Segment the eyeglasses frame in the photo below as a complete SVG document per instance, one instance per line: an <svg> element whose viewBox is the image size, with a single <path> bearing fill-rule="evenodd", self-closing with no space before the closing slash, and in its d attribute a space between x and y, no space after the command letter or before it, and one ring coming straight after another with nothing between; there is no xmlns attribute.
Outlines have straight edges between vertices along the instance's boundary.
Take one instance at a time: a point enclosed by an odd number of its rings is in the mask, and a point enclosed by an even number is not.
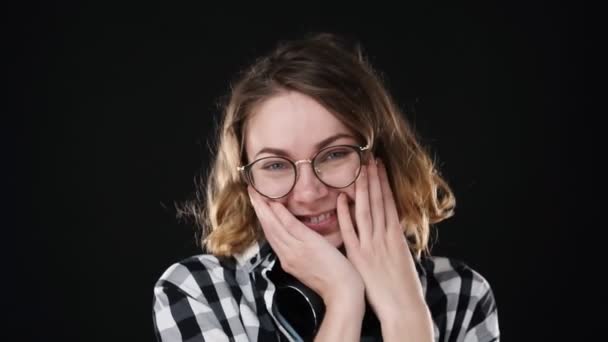
<svg viewBox="0 0 608 342"><path fill-rule="evenodd" d="M270 156L257 159L246 165L237 167L237 171L241 172L246 183L250 185L261 195L267 198L276 200L277 199L283 198L290 194L295 186L299 177L299 164L305 163L309 163L313 169L313 172L319 181L330 188L337 189L346 188L355 182L359 176L362 168L360 166L357 174L354 178L353 181L346 185L341 187L335 187L328 184L323 181L318 174L318 170L313 167L313 161L324 151L332 148L343 147L349 147L353 148L358 152L360 163L360 165L364 165L363 153L371 148L369 142L367 145L363 146L347 144L335 145L325 147L316 152L314 156L310 159L303 159L295 161L283 156ZM260 192L251 181L250 176L250 169L252 165L262 160L272 158L281 158L291 163L295 171L295 178L293 184L289 190L285 195L278 197L270 197Z"/></svg>

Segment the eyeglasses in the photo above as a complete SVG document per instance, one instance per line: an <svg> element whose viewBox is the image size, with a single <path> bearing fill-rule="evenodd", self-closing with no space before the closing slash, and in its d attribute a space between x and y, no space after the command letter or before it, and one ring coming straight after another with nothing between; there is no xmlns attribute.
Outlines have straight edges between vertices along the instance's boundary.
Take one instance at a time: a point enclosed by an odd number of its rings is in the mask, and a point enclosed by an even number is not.
<svg viewBox="0 0 608 342"><path fill-rule="evenodd" d="M298 178L298 165L304 163L310 163L317 178L328 187L339 189L351 185L358 178L364 157L363 153L369 149L369 145L362 147L354 145L337 145L324 148L317 152L312 159L293 161L287 158L275 156L260 158L247 165L237 167L238 171L243 172L246 182L262 195L271 199L276 199L284 197L289 194L294 187Z"/></svg>

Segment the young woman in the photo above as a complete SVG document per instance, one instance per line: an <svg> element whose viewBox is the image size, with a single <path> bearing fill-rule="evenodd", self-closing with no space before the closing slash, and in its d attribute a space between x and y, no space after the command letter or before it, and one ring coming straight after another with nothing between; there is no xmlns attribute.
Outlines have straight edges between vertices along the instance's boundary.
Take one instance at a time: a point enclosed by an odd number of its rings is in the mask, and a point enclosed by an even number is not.
<svg viewBox="0 0 608 342"><path fill-rule="evenodd" d="M157 282L154 291L154 324L159 341L270 341L312 339L316 341L358 341L362 340L407 341L499 341L497 312L491 287L480 274L463 264L450 259L431 256L427 246L430 226L452 216L454 207L454 196L387 91L359 48L350 46L334 35L321 34L279 44L274 51L256 61L233 86L224 112L216 158L208 180L204 203L194 203L190 208L205 230L201 239L206 251L170 266ZM322 307L311 331L302 331L286 311L299 311L297 302L281 303L277 290L283 287L272 275L278 268L309 290L307 301L318 295ZM377 333L363 334L369 314L379 326Z"/></svg>

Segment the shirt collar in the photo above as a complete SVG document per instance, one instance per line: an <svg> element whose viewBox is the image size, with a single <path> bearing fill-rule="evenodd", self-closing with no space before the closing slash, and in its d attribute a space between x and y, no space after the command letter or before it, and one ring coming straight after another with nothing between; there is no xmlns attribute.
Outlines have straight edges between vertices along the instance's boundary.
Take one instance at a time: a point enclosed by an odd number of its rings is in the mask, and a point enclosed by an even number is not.
<svg viewBox="0 0 608 342"><path fill-rule="evenodd" d="M261 265L265 261L270 261L277 256L276 255L268 242L264 239L253 243L241 253L235 255L235 258L239 267L243 268L247 273L251 272ZM427 273L423 264L425 257L424 255L419 258L414 257L416 256L412 253L416 269L423 287L424 292L426 292L426 283Z"/></svg>
<svg viewBox="0 0 608 342"><path fill-rule="evenodd" d="M234 256L237 262L237 265L247 271L248 273L252 271L257 267L264 261L268 259L276 257L272 249L266 240L261 240L253 243L242 252Z"/></svg>

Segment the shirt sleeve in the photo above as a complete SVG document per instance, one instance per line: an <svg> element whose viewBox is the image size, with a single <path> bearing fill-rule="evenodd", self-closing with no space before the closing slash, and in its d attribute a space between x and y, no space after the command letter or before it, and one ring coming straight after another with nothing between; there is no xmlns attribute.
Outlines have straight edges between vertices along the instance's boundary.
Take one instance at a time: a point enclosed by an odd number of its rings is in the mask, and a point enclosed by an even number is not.
<svg viewBox="0 0 608 342"><path fill-rule="evenodd" d="M153 320L156 338L160 342L168 342L227 341L244 342L248 340L238 316L237 305L227 288L224 280L221 276L222 268L214 263L202 264L200 260L194 259L189 259L170 266L156 283L154 287L153 312Z"/></svg>
<svg viewBox="0 0 608 342"><path fill-rule="evenodd" d="M158 342L207 341L230 341L229 336L224 332L208 304L203 301L194 298L174 284L166 281L161 281L154 289L154 314L153 319L156 337Z"/></svg>
<svg viewBox="0 0 608 342"><path fill-rule="evenodd" d="M492 289L487 280L477 273L475 273L476 291L472 293L473 309L469 325L466 331L464 341L467 342L498 342L500 338L500 334L498 318L498 313L496 303Z"/></svg>

